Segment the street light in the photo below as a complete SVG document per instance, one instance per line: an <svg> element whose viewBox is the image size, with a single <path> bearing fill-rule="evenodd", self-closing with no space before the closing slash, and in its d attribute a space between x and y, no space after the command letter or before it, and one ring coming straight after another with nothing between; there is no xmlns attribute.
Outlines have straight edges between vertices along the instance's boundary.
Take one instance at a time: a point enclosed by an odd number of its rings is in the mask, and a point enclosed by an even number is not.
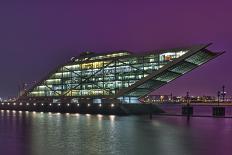
<svg viewBox="0 0 232 155"><path fill-rule="evenodd" d="M225 101L225 97L226 93L225 90L225 86L223 84L222 89L222 93L221 91L222 99L223 103Z"/></svg>
<svg viewBox="0 0 232 155"><path fill-rule="evenodd" d="M189 93L188 91L186 95L187 104L188 108L190 106L190 102Z"/></svg>
<svg viewBox="0 0 232 155"><path fill-rule="evenodd" d="M221 94L219 90L217 94L218 98L218 105L219 107L220 97Z"/></svg>

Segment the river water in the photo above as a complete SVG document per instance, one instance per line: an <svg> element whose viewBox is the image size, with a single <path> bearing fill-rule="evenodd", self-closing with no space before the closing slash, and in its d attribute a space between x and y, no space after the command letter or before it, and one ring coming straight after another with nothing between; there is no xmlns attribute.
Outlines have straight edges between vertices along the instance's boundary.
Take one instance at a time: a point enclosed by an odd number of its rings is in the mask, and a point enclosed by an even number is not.
<svg viewBox="0 0 232 155"><path fill-rule="evenodd" d="M226 118L198 117L193 117L188 120L186 117L174 116L154 116L152 120L148 120L148 116L133 116L123 117L113 116L91 115L67 114L38 113L32 112L27 112L5 111L0 111L0 155L77 155L81 154L88 155L108 155L112 154L125 155L207 155L232 155L232 118Z"/></svg>

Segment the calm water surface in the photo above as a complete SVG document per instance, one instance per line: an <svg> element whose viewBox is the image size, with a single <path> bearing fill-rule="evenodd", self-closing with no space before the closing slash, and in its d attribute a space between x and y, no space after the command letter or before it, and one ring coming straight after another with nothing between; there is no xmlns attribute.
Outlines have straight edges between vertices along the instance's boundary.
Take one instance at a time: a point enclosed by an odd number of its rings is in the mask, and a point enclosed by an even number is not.
<svg viewBox="0 0 232 155"><path fill-rule="evenodd" d="M120 117L112 116L90 115L66 114L36 113L32 113L8 111L0 111L0 155L75 155L79 154L102 155L114 154L123 155L147 155L151 154L158 155L206 155L210 154L221 155L232 154L232 118L212 118L208 117L202 118L197 117L191 118L188 122L185 117L156 116L151 120L144 116L139 116Z"/></svg>

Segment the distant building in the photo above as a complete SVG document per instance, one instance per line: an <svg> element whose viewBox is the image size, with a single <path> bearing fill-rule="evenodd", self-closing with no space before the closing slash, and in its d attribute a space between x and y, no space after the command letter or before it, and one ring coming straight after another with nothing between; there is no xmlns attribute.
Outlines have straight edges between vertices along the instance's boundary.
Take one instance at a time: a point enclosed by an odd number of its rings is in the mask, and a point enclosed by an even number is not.
<svg viewBox="0 0 232 155"><path fill-rule="evenodd" d="M137 103L141 103L140 99L155 90L198 67L223 53L215 53L205 49L210 45L199 45L186 48L179 48L167 50L153 51L147 53L135 54L125 51L118 51L109 53L101 54L90 52L83 53L78 57L72 58L68 63L59 66L50 73L39 82L34 85L31 89L27 90L24 94L20 96L19 100L34 100L43 102L47 101L57 103L59 102L80 103L126 103L132 104Z"/></svg>

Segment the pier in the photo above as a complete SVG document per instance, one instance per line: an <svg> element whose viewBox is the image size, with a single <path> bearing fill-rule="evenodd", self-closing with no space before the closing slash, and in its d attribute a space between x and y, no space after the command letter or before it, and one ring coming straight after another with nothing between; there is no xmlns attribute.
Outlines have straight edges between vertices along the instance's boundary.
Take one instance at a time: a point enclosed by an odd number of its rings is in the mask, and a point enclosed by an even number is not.
<svg viewBox="0 0 232 155"><path fill-rule="evenodd" d="M6 110L27 111L44 112L65 113L72 113L89 114L93 114L114 115L119 115L123 116L128 115L146 115L151 113L152 111L152 114L160 114L165 112L159 108L155 105L149 106L151 105L143 104L93 104L87 103L89 104L83 103L54 103L46 102L48 103L42 102L44 103L32 102L1 102L0 105L0 110Z"/></svg>

